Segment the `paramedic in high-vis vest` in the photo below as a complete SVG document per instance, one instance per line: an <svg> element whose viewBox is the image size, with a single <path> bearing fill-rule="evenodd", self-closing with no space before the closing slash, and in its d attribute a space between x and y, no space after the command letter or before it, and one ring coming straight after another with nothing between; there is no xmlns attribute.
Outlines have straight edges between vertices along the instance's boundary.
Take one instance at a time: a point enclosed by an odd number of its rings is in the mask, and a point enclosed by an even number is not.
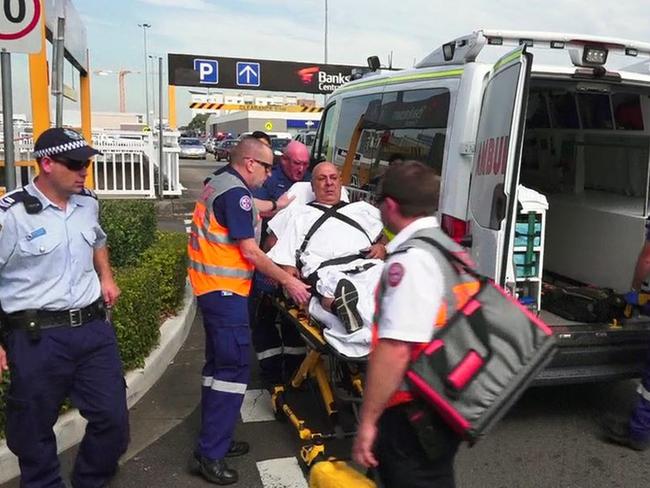
<svg viewBox="0 0 650 488"><path fill-rule="evenodd" d="M623 421L611 418L604 425L606 438L615 443L637 450L645 450L650 448L650 348L642 375L642 380L637 389L638 397L630 418ZM632 285L633 291L640 292L644 287L644 283L650 276L650 217L646 223L646 233L645 242L637 260Z"/></svg>
<svg viewBox="0 0 650 488"><path fill-rule="evenodd" d="M254 229L259 217L250 190L262 185L272 170L273 154L270 148L255 138L246 137L232 150L230 164L209 178L195 207L188 248L189 260L188 274L203 317L206 336L205 363L202 374L202 425L192 462L193 470L214 484L225 485L237 482L239 473L227 466L224 459L245 454L250 449L247 443L232 441L233 433L249 378L249 350L250 338L248 308L248 296L251 288L253 273L256 268L278 282L297 303L306 303L310 296L309 287L274 264L261 250L256 243Z"/></svg>
<svg viewBox="0 0 650 488"><path fill-rule="evenodd" d="M412 161L388 168L381 186L378 202L384 224L395 236L387 246L388 255L378 289L373 341L359 427L352 451L354 460L363 466L376 468L385 488L454 487L453 461L460 441L437 416L415 401L405 381L405 373L412 357L432 340L435 327L444 325L452 284L446 282L442 260L431 251L418 246L414 237L427 236L451 248L452 252L461 252L461 248L443 234L435 217L439 195L440 178L432 169L418 162Z"/></svg>

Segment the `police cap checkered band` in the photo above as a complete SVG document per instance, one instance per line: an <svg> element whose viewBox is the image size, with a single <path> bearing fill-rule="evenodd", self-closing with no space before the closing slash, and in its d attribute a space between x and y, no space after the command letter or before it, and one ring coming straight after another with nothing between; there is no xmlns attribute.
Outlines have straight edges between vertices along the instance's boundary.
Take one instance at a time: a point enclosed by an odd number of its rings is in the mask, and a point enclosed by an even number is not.
<svg viewBox="0 0 650 488"><path fill-rule="evenodd" d="M34 146L33 156L36 158L62 156L70 160L83 161L87 160L97 154L102 154L87 144L82 135L73 130L64 128L52 128L43 132L38 138Z"/></svg>

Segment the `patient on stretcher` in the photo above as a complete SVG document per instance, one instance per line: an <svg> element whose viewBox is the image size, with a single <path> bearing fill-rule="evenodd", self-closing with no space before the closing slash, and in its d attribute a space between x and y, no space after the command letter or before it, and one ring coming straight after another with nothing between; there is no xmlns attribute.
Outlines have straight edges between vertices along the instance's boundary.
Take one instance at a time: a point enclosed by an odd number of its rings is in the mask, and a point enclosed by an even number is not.
<svg viewBox="0 0 650 488"><path fill-rule="evenodd" d="M326 325L325 335L329 342L343 347L347 355L358 356L366 355L370 340L370 326L374 309L374 291L381 275L385 250L380 213L377 208L365 202L346 203L340 199L342 190L338 169L332 163L322 162L315 167L312 174L312 187L315 200L306 204L294 202L270 220L268 227L275 241L268 254L273 261L311 284L313 295L309 308L310 315Z"/></svg>

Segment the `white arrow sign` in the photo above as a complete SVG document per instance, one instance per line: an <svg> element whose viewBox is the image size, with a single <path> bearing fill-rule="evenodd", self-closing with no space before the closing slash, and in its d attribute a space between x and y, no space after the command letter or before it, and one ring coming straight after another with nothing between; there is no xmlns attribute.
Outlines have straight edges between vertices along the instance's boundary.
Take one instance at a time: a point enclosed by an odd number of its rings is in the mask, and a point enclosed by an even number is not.
<svg viewBox="0 0 650 488"><path fill-rule="evenodd" d="M250 79L252 74L252 76L256 79L257 78L257 74L250 65L246 65L239 73L239 76L245 75L246 79L246 83L251 83Z"/></svg>
<svg viewBox="0 0 650 488"><path fill-rule="evenodd" d="M237 76L237 86L260 86L260 64L252 62L237 62L236 70Z"/></svg>
<svg viewBox="0 0 650 488"><path fill-rule="evenodd" d="M41 51L41 36L40 23L42 8L41 0L6 0L0 3L0 48L9 52L22 53L32 53Z"/></svg>

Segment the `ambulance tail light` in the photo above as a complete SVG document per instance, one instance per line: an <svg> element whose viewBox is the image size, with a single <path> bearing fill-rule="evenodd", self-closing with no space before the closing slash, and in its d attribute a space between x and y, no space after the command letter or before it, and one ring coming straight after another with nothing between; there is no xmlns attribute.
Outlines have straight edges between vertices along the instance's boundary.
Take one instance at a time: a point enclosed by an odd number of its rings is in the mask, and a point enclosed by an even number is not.
<svg viewBox="0 0 650 488"><path fill-rule="evenodd" d="M469 228L469 222L457 218L449 215L443 214L442 217L441 226L442 230L456 242L466 246L471 245L468 234Z"/></svg>

